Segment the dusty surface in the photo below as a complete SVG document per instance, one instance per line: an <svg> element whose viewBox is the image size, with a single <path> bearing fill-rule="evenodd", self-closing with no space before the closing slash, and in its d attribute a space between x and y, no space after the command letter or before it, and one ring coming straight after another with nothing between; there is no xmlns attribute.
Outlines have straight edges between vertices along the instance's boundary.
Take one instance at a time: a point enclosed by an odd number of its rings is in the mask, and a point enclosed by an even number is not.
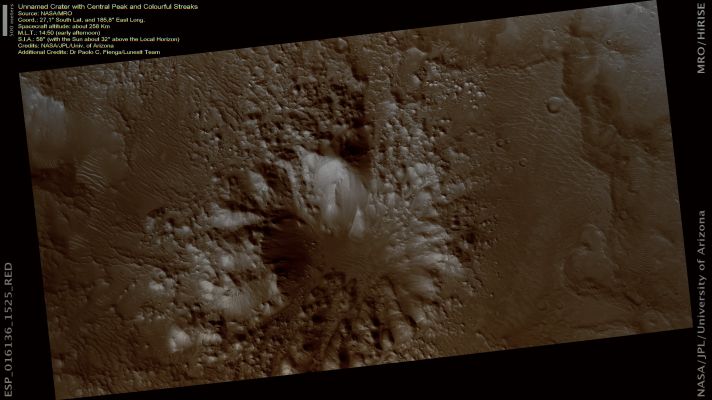
<svg viewBox="0 0 712 400"><path fill-rule="evenodd" d="M690 319L671 138L655 3L621 6L259 48L24 74L22 82L57 393L60 398L213 382L434 357L689 327Z"/></svg>

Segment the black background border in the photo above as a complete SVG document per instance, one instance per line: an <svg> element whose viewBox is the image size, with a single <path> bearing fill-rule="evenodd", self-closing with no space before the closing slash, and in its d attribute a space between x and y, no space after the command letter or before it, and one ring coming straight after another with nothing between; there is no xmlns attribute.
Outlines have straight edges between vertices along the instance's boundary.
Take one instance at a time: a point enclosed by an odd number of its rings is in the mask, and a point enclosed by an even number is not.
<svg viewBox="0 0 712 400"><path fill-rule="evenodd" d="M151 398L184 399L286 394L333 399L342 395L380 397L387 392L400 396L433 393L489 398L508 398L519 396L550 398L619 398L626 394L637 397L686 399L696 397L696 376L695 333L692 328L674 331L378 366L109 396L101 398ZM404 7L384 8L384 4L351 3L334 6L261 4L245 5L219 1L193 1L202 9L185 17L162 18L152 24L156 31L179 32L183 39L182 45L161 55L165 56L463 22L623 3L619 1L566 1L455 2L413 3ZM18 75L22 71L130 60L137 57L18 57L13 39L0 38L0 92L5 99L2 113L3 211L2 261L12 263L15 301L13 390L15 399L42 399L54 396L32 195ZM691 293L695 296L697 211L709 207L706 146L702 143L709 131L708 75L696 75L695 2L658 1L668 91ZM693 296L693 315L697 312Z"/></svg>

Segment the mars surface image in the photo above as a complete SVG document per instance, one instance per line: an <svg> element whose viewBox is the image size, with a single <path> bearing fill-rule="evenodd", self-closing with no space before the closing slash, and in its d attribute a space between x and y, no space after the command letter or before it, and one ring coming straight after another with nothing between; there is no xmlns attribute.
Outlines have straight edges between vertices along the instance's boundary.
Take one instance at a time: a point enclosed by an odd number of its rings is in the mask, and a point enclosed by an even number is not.
<svg viewBox="0 0 712 400"><path fill-rule="evenodd" d="M119 393L432 358L691 327L691 321L673 150L656 3L641 3L183 56L22 73L21 81L56 392L59 398Z"/></svg>

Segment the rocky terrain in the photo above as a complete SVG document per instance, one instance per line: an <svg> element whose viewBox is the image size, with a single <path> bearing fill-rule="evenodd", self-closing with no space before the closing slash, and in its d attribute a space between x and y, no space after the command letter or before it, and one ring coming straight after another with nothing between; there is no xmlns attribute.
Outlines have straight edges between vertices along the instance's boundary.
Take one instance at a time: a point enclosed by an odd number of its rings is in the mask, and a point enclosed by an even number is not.
<svg viewBox="0 0 712 400"><path fill-rule="evenodd" d="M66 398L360 366L673 329L691 326L674 162L657 15L654 2L643 3L204 54L26 73L21 76L57 396Z"/></svg>

